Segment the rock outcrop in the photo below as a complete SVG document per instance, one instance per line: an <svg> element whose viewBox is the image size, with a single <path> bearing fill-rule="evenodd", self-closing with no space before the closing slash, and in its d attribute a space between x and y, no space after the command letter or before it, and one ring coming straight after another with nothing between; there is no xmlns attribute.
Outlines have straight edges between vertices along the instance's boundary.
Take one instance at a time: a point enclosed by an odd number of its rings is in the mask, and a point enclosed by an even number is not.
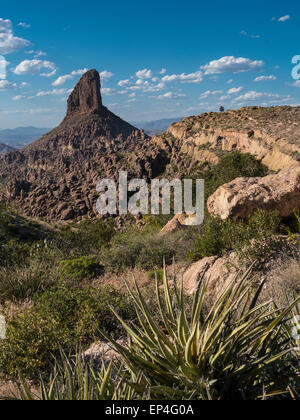
<svg viewBox="0 0 300 420"><path fill-rule="evenodd" d="M183 286L188 295L196 292L200 281L204 281L207 288L207 297L211 302L215 300L230 283L239 275L245 273L246 268L243 262L240 258L237 252L231 251L222 256L214 256L204 258L190 266L185 272L183 276ZM270 283L275 283L279 281L283 282L282 275L284 268L293 262L299 264L299 257L300 259L299 248L288 237L281 236L274 238L278 243L278 249L268 255L258 271L253 273L252 278L259 285L262 281L266 281L265 290L268 290ZM295 289L300 286L298 280Z"/></svg>
<svg viewBox="0 0 300 420"><path fill-rule="evenodd" d="M67 118L74 115L78 114L95 113L100 113L102 108L102 100L100 92L101 88L101 84L99 74L96 70L91 70L87 72L77 85L69 97L68 100Z"/></svg>
<svg viewBox="0 0 300 420"><path fill-rule="evenodd" d="M216 164L224 153L236 150L254 155L273 171L300 167L300 107L279 106L271 108L248 107L237 110L232 110L222 113L204 113L198 116L188 117L171 125L165 134L153 137L153 141L168 152L171 158L171 167L177 166L178 170L185 169L185 173L191 168L204 163Z"/></svg>
<svg viewBox="0 0 300 420"><path fill-rule="evenodd" d="M183 279L183 284L184 288L188 294L192 294L196 292L200 281L207 281L207 295L210 296L212 295L217 296L222 292L223 288L230 284L237 275L238 271L236 264L237 262L237 257L235 253L231 253L222 257L214 256L204 258L190 266L184 274Z"/></svg>
<svg viewBox="0 0 300 420"><path fill-rule="evenodd" d="M93 218L97 216L96 204L98 196L96 186L100 179L109 178L117 180L119 170L127 170L129 177L151 179L163 172L167 161L166 154L142 131L137 129L108 110L102 103L100 88L101 84L99 74L96 70L91 70L84 75L75 87L68 100L68 110L65 118L59 126L35 142L21 150L8 153L0 161L0 201L7 204L16 206L28 216L41 217L50 221L66 221L74 219L80 220L86 217Z"/></svg>
<svg viewBox="0 0 300 420"><path fill-rule="evenodd" d="M236 216L242 218L246 218L258 209L267 210L275 210L279 212L279 216L283 218L287 217L300 210L300 168L294 168L294 169L283 171L277 174L268 176L261 178L238 178L231 182L220 187L208 200L207 206L211 215L225 219Z"/></svg>

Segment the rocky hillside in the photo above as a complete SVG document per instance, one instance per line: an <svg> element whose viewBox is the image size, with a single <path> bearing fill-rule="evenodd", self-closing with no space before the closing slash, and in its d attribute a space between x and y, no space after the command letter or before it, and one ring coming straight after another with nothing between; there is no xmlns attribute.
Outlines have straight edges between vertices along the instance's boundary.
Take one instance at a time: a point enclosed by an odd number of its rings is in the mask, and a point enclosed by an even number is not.
<svg viewBox="0 0 300 420"><path fill-rule="evenodd" d="M208 162L215 164L224 152L237 149L244 153L250 153L260 159L272 170L276 171L300 166L300 107L283 106L270 108L248 107L235 111L229 111L222 113L206 113L196 116L186 118L179 122L172 124L164 135L153 137L154 142L174 157L174 162L189 158L193 164Z"/></svg>
<svg viewBox="0 0 300 420"><path fill-rule="evenodd" d="M0 179L1 185L0 200L6 203L13 204L22 209L25 214L42 217L48 220L69 220L75 218L81 219L86 216L93 217L97 214L95 206L97 200L96 185L101 178L115 178L120 168L127 169L132 176L149 179L158 175L164 169L166 157L144 132L137 129L112 113L103 105L100 90L101 86L99 74L96 70L91 70L83 76L69 97L66 117L59 126L35 142L20 151L15 151L4 156L0 162Z"/></svg>
<svg viewBox="0 0 300 420"><path fill-rule="evenodd" d="M0 144L0 155L4 155L8 153L9 152L14 150L13 148L5 144L1 143Z"/></svg>
<svg viewBox="0 0 300 420"><path fill-rule="evenodd" d="M88 217L92 218L97 215L96 207L97 197L96 186L99 180L105 178L117 178L119 169L127 170L130 177L150 179L161 175L174 177L192 174L201 165L207 162L216 164L223 155L233 150L249 153L260 159L271 169L275 171L300 167L300 130L299 126L300 108L287 107L261 108L255 107L221 113L206 113L199 116L186 118L171 125L167 131L160 136L148 137L143 130L139 130L112 113L102 104L100 75L96 70L91 70L82 77L69 97L66 116L59 126L33 143L19 151L13 151L0 158L0 202L15 206L29 216L41 217L49 221L64 221Z"/></svg>

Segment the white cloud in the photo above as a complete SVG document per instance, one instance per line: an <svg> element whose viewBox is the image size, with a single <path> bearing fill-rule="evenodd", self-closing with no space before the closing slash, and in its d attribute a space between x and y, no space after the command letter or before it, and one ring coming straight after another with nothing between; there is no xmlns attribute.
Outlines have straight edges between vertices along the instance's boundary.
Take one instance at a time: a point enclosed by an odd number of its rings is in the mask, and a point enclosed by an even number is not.
<svg viewBox="0 0 300 420"><path fill-rule="evenodd" d="M227 84L231 84L235 81L232 79L231 79L227 81Z"/></svg>
<svg viewBox="0 0 300 420"><path fill-rule="evenodd" d="M269 75L271 76L261 76L254 79L254 82L260 82L269 81L273 81L277 80L277 77L273 75Z"/></svg>
<svg viewBox="0 0 300 420"><path fill-rule="evenodd" d="M128 86L130 84L130 80L128 79L124 80L122 80L118 82L118 85L121 87Z"/></svg>
<svg viewBox="0 0 300 420"><path fill-rule="evenodd" d="M29 29L31 26L31 25L24 22L20 22L19 24L18 22L18 26L19 26L25 29Z"/></svg>
<svg viewBox="0 0 300 420"><path fill-rule="evenodd" d="M252 35L248 33L244 30L240 32L240 34L246 37L248 37L254 39L259 39L260 37L260 35Z"/></svg>
<svg viewBox="0 0 300 420"><path fill-rule="evenodd" d="M237 58L233 56L226 56L216 60L212 61L206 65L201 67L205 72L206 75L215 74L220 74L228 72L238 73L242 72L259 70L264 64L264 62L260 60L255 60L253 61L248 58L241 57Z"/></svg>
<svg viewBox="0 0 300 420"><path fill-rule="evenodd" d="M239 87L237 88L233 88L228 91L228 93L229 95L236 94L242 91L243 89L243 87Z"/></svg>
<svg viewBox="0 0 300 420"><path fill-rule="evenodd" d="M100 74L101 81L102 80L106 80L114 76L114 74L113 73L106 70L104 72L103 70Z"/></svg>
<svg viewBox="0 0 300 420"><path fill-rule="evenodd" d="M280 98L281 96L278 94L267 93L252 91L250 91L242 95L235 99L236 102L250 101L276 98Z"/></svg>
<svg viewBox="0 0 300 420"><path fill-rule="evenodd" d="M26 51L25 54L30 55L34 55L35 58L38 58L42 56L46 56L48 54L40 50L34 51L36 50L29 50L31 51Z"/></svg>
<svg viewBox="0 0 300 420"><path fill-rule="evenodd" d="M164 68L163 67L159 73L159 74L163 74L162 75L166 73L168 71Z"/></svg>
<svg viewBox="0 0 300 420"><path fill-rule="evenodd" d="M149 69L142 69L144 70L140 70L136 72L136 75L138 79L151 79L153 76L153 74L151 70Z"/></svg>
<svg viewBox="0 0 300 420"><path fill-rule="evenodd" d="M300 80L298 80L294 82L293 85L295 87L296 87L300 88Z"/></svg>
<svg viewBox="0 0 300 420"><path fill-rule="evenodd" d="M221 94L224 92L220 90L211 91L209 90L205 92L204 92L200 95L200 99L206 99L210 96L219 95L217 94Z"/></svg>
<svg viewBox="0 0 300 420"><path fill-rule="evenodd" d="M164 89L165 88L165 84L161 82L157 84L152 83L147 80L138 79L135 83L132 84L129 80L127 81L123 81L122 86L123 86L129 91L133 91L152 92L158 92ZM120 83L119 81L119 86L121 86Z"/></svg>
<svg viewBox="0 0 300 420"><path fill-rule="evenodd" d="M291 19L291 16L289 15L285 15L281 17L278 19L278 22L285 22Z"/></svg>
<svg viewBox="0 0 300 420"><path fill-rule="evenodd" d="M12 100L17 101L24 99L25 99L25 96L23 95L18 95L14 97L13 96Z"/></svg>
<svg viewBox="0 0 300 420"><path fill-rule="evenodd" d="M110 96L115 94L118 92L114 89L110 88L102 88L101 91L102 94L105 95Z"/></svg>
<svg viewBox="0 0 300 420"><path fill-rule="evenodd" d="M25 60L18 65L13 71L14 74L19 75L23 75L27 74L34 75L39 74L42 76L46 77L54 75L56 71L56 66L53 62L34 59L35 60ZM44 69L53 70L49 73L42 73L40 72Z"/></svg>
<svg viewBox="0 0 300 420"><path fill-rule="evenodd" d="M193 73L187 74L184 73L180 74L167 75L162 78L162 82L172 82L177 81L183 83L198 83L202 82L203 78L203 74L200 70L198 71Z"/></svg>
<svg viewBox="0 0 300 420"><path fill-rule="evenodd" d="M75 76L82 75L88 71L89 70L85 68L83 69L75 70L73 71L69 74L62 76L58 77L52 84L54 86L60 86L64 84L69 80L73 80Z"/></svg>
<svg viewBox="0 0 300 420"><path fill-rule="evenodd" d="M14 36L12 26L12 22L9 20L5 20L1 18L0 19L0 54L9 54L17 51L29 45L30 43L29 41L18 37Z"/></svg>
<svg viewBox="0 0 300 420"><path fill-rule="evenodd" d="M168 99L177 99L186 97L186 95L185 94L181 94L172 92L168 92L162 95L157 96L158 101L159 100Z"/></svg>
<svg viewBox="0 0 300 420"><path fill-rule="evenodd" d="M0 90L8 90L16 88L18 86L14 83L12 83L6 80L0 80Z"/></svg>
<svg viewBox="0 0 300 420"><path fill-rule="evenodd" d="M36 96L39 97L55 95L64 95L72 92L70 91L72 90L62 89L54 89L50 91L42 91L38 92Z"/></svg>

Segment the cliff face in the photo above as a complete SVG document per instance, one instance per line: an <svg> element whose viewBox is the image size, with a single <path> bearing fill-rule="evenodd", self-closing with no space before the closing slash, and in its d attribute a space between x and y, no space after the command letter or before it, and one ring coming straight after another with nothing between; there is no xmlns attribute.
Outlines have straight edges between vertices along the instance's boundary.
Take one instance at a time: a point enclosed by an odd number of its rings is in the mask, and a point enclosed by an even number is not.
<svg viewBox="0 0 300 420"><path fill-rule="evenodd" d="M300 167L300 107L279 107L269 108L247 107L237 111L230 111L223 113L217 113L203 114L199 116L186 118L179 122L171 125L165 134L153 138L155 143L170 153L175 148L180 155L190 157L193 162L202 163L209 162L214 164L218 162L220 154L237 149L244 153L250 153L263 161L270 169L275 171L297 167Z"/></svg>
<svg viewBox="0 0 300 420"><path fill-rule="evenodd" d="M2 189L0 193L0 200L8 204L14 204L28 215L42 217L48 220L69 220L74 218L93 217L97 216L96 207L97 196L96 185L101 178L117 178L119 169L127 170L130 176L149 179L156 176L163 170L166 160L165 153L160 150L143 131L138 130L112 113L102 105L100 90L101 84L99 74L96 70L91 70L83 76L68 99L68 110L65 118L59 126L32 144L22 150L9 153L0 160L0 181Z"/></svg>

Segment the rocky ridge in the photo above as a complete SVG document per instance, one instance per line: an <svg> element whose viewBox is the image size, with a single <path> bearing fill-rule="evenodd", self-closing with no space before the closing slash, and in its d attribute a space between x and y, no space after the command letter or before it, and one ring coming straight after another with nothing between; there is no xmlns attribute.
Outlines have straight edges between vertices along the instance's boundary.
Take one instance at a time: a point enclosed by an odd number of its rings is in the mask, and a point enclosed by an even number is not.
<svg viewBox="0 0 300 420"><path fill-rule="evenodd" d="M167 159L165 153L160 150L143 131L137 129L112 113L103 105L100 91L101 85L99 73L95 70L91 70L82 77L68 99L68 107L66 117L59 126L35 142L21 150L12 152L4 156L0 161L0 179L2 188L0 192L0 201L9 204L13 204L23 211L27 215L44 218L48 220L59 220L66 221L76 218L80 220L85 217L93 217L97 216L96 205L97 198L96 185L101 178L117 178L119 169L127 170L130 176L148 179L155 177L163 170Z"/></svg>
<svg viewBox="0 0 300 420"><path fill-rule="evenodd" d="M186 118L179 122L172 124L165 134L153 138L155 143L173 157L173 162L190 159L192 165L207 163L216 164L222 154L233 150L237 150L254 155L273 171L300 167L300 107L280 106L270 108L248 107L237 110L232 110L222 113L207 113Z"/></svg>

